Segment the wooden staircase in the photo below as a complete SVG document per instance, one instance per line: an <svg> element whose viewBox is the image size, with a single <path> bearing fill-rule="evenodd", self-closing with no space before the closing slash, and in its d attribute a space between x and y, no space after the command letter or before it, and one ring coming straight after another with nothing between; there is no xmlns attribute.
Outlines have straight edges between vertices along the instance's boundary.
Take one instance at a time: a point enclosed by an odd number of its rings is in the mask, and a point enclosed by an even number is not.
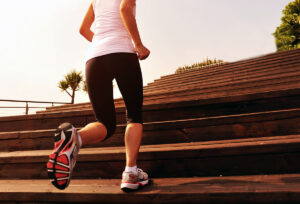
<svg viewBox="0 0 300 204"><path fill-rule="evenodd" d="M144 126L144 133L138 165L149 174L153 180L151 185L132 193L124 193L119 189L120 179L125 163L125 151L123 137L125 127L125 107L121 98L115 100L117 115L117 130L113 137L98 145L81 149L71 184L68 189L61 191L54 188L47 179L46 162L53 146L53 133L59 124L67 121L79 128L94 120L90 103L50 107L33 115L4 117L0 118L0 202L7 203L154 203L300 203L300 49L291 51L280 52L241 61L165 76L144 87L144 106L143 110Z"/></svg>

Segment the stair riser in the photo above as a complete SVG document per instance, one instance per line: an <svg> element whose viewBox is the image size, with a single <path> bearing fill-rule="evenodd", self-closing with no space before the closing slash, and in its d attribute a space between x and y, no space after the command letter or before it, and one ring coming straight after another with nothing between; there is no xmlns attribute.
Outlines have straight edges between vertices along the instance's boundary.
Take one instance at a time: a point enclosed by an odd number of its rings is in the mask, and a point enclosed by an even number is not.
<svg viewBox="0 0 300 204"><path fill-rule="evenodd" d="M0 131L2 132L15 131L34 130L53 129L58 127L58 125L64 122L69 122L73 124L73 125L77 127L81 127L90 122L94 122L95 118L92 112L93 111L88 111L89 113L80 114L75 114L63 116L64 115L60 114L53 116L53 115L42 117L44 116L38 117L26 117L19 120L1 121L0 124Z"/></svg>
<svg viewBox="0 0 300 204"><path fill-rule="evenodd" d="M146 160L140 159L138 163L140 167L149 173L151 177L160 178L207 176L217 176L221 175L225 176L236 175L272 174L291 173L296 173L300 171L299 157L300 153L271 154L261 155L229 156L220 156L205 158L192 158L174 159L170 160L166 159L160 160L158 155L156 155L155 160ZM125 161L119 162L104 162L90 163L86 162L78 164L76 172L74 172L74 178L120 178L125 165ZM89 172L85 170L89 168Z"/></svg>

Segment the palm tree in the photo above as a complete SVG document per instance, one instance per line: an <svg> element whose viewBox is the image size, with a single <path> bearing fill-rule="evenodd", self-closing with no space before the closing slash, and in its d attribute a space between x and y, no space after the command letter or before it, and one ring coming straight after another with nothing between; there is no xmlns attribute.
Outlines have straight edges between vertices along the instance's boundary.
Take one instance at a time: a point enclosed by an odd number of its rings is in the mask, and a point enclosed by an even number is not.
<svg viewBox="0 0 300 204"><path fill-rule="evenodd" d="M71 98L71 103L74 104L75 92L81 89L81 83L83 82L83 78L84 78L81 71L80 72L76 72L76 70L73 70L68 73L68 74L63 77L66 79L59 81L58 86L61 90L66 92ZM69 91L70 88L71 94Z"/></svg>

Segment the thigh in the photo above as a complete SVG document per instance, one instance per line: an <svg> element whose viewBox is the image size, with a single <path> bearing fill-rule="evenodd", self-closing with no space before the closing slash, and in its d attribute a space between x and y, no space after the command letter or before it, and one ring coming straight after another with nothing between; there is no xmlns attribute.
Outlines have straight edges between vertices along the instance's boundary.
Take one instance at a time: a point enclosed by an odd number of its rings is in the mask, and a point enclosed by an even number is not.
<svg viewBox="0 0 300 204"><path fill-rule="evenodd" d="M127 110L126 115L128 123L142 123L142 115L143 93L143 83L142 74L138 58L136 54L128 53L124 53L119 61L120 63L116 72L116 81L118 85L120 91L123 97Z"/></svg>
<svg viewBox="0 0 300 204"><path fill-rule="evenodd" d="M95 114L96 119L101 122L107 127L114 126L116 122L116 118L114 102L113 98L112 75L109 65L109 60L104 56L102 56L89 60L86 65L86 80L89 97Z"/></svg>

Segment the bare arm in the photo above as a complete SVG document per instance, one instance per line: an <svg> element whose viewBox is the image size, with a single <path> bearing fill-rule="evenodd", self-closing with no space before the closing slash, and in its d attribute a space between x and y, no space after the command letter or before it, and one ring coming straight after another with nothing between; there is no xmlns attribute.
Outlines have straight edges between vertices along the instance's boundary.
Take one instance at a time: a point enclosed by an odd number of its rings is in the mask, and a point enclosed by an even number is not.
<svg viewBox="0 0 300 204"><path fill-rule="evenodd" d="M90 29L95 17L94 16L93 5L93 1L90 5L86 14L81 25L80 30L79 30L81 35L89 41L92 42L92 41L94 34Z"/></svg>
<svg viewBox="0 0 300 204"><path fill-rule="evenodd" d="M133 13L133 10L136 4L136 0L122 0L120 7L120 13L124 24L126 28L130 34L133 40L138 54L140 59L142 60L147 58L149 56L150 52L143 44L139 33L135 17Z"/></svg>

